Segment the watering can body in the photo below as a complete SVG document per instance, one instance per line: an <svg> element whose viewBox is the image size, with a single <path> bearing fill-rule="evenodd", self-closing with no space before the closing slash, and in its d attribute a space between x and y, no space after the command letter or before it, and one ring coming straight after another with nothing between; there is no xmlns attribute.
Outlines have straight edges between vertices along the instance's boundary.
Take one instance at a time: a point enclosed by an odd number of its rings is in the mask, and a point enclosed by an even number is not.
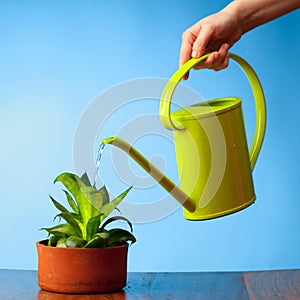
<svg viewBox="0 0 300 300"><path fill-rule="evenodd" d="M162 124L167 128L174 131L174 143L176 150L180 187L161 172L133 147L118 137L111 137L103 141L104 144L113 144L126 152L178 201L184 206L184 218L191 220L204 220L218 217L238 211L250 205L256 198L253 185L252 172L262 145L264 137L266 120L266 112L264 96L259 79L250 65L242 58L230 52L230 58L237 62L246 74L252 89L256 111L256 124L254 136L250 149L248 147L242 111L242 100L238 98L222 98L196 104L183 108L171 113L171 104L172 96L177 85L184 75L194 66L207 58L209 54L196 59L191 59L175 72L166 85L162 93L160 104L160 116Z"/></svg>
<svg viewBox="0 0 300 300"><path fill-rule="evenodd" d="M235 212L248 206L255 200L255 195L252 177L252 173L247 142L241 105L241 99L237 98L221 98L198 104L177 111L172 114L172 118L183 126L185 130L174 130L174 137L180 182L181 187L193 200L197 199L194 212L184 209L184 215L186 219L195 220L202 220L209 219Z"/></svg>

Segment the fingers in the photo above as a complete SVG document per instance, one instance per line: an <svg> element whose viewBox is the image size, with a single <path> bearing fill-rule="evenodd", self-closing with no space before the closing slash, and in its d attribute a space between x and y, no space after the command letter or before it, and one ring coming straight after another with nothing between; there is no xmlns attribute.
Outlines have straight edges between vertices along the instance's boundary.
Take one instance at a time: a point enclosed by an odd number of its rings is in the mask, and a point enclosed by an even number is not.
<svg viewBox="0 0 300 300"><path fill-rule="evenodd" d="M191 57L192 48L195 38L191 31L189 30L188 30L184 32L182 36L182 42L180 50L180 54L179 63L180 66L190 59Z"/></svg>
<svg viewBox="0 0 300 300"><path fill-rule="evenodd" d="M180 50L179 66L181 66L192 57L197 58L201 57L205 52L213 51L205 61L200 63L194 67L194 69L209 68L217 71L223 69L227 67L229 63L229 56L228 51L230 47L230 44L219 39L213 39L214 33L214 26L202 26L201 20L183 33L182 38L182 42ZM188 73L183 76L184 80L188 79L189 74Z"/></svg>
<svg viewBox="0 0 300 300"><path fill-rule="evenodd" d="M229 58L229 54L228 52L229 48L229 44L225 43L223 44L222 44L218 51L212 53L207 59L205 63L206 63L206 68L212 69L217 71L225 68L228 66Z"/></svg>
<svg viewBox="0 0 300 300"><path fill-rule="evenodd" d="M225 43L223 44L222 44L218 51L216 51L212 52L206 60L207 61L202 62L194 67L196 70L205 68L212 69L216 71L221 70L227 67L229 63L229 54L228 52L229 48L229 44Z"/></svg>
<svg viewBox="0 0 300 300"><path fill-rule="evenodd" d="M217 71L227 68L229 64L229 54L227 51L227 53L224 60L220 62L221 63L217 65L212 68L213 70Z"/></svg>
<svg viewBox="0 0 300 300"><path fill-rule="evenodd" d="M192 52L191 56L194 58L198 58L202 56L207 50L207 46L211 37L212 33L211 28L207 27L202 27L198 28L200 29L199 33L195 41L192 46Z"/></svg>
<svg viewBox="0 0 300 300"><path fill-rule="evenodd" d="M191 58L192 47L195 39L195 35L193 34L191 29L189 29L185 31L182 36L182 42L180 50L179 65L180 66L181 66L187 61ZM183 78L184 80L188 79L188 74L189 73L185 74Z"/></svg>

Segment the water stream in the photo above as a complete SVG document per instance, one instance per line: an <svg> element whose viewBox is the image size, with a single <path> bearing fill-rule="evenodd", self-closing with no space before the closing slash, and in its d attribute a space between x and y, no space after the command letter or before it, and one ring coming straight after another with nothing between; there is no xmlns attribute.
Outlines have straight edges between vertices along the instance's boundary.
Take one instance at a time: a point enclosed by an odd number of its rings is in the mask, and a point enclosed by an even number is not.
<svg viewBox="0 0 300 300"><path fill-rule="evenodd" d="M100 165L100 163L103 152L105 145L104 143L101 143L99 147L96 161L96 165L94 175L93 187L96 187L96 182L99 175L98 176Z"/></svg>

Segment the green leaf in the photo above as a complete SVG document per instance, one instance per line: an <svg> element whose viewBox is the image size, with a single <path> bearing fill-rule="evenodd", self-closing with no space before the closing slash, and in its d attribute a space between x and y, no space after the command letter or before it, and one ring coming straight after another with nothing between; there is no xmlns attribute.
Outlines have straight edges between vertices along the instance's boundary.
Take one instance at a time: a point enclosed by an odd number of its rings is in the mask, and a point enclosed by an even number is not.
<svg viewBox="0 0 300 300"><path fill-rule="evenodd" d="M50 198L53 203L57 209L61 211L62 212L68 212L68 210L62 205L58 202L50 195L49 196Z"/></svg>
<svg viewBox="0 0 300 300"><path fill-rule="evenodd" d="M131 241L131 245L132 244L136 242L136 238L133 235L133 234L124 229L116 228L117 229L112 229L108 231L108 232L110 236L107 246L114 246L122 243L125 242Z"/></svg>
<svg viewBox="0 0 300 300"><path fill-rule="evenodd" d="M125 221L127 222L130 228L131 232L133 231L132 223L125 217L121 216L116 216L112 217L108 219L103 223L99 229L99 232L103 231L104 228L109 224L115 221L121 221L119 220Z"/></svg>
<svg viewBox="0 0 300 300"><path fill-rule="evenodd" d="M74 200L68 192L69 191L63 190L66 196L68 203L73 210L76 214L79 214L79 210L77 206L75 201Z"/></svg>
<svg viewBox="0 0 300 300"><path fill-rule="evenodd" d="M57 242L56 247L67 248L66 242L67 240L67 238L60 238Z"/></svg>
<svg viewBox="0 0 300 300"><path fill-rule="evenodd" d="M82 232L83 227L84 228L82 223L81 222L79 218L76 214L73 214L69 212L63 212L59 214L58 213L57 217L60 217L64 219L72 228L76 233L77 236L84 237L85 232Z"/></svg>
<svg viewBox="0 0 300 300"><path fill-rule="evenodd" d="M87 173L85 172L80 178L82 182L86 185L91 187L92 186L88 177Z"/></svg>
<svg viewBox="0 0 300 300"><path fill-rule="evenodd" d="M68 237L66 241L66 246L69 248L82 248L86 243L87 242L83 239L79 237L75 236L70 236L72 237Z"/></svg>
<svg viewBox="0 0 300 300"><path fill-rule="evenodd" d="M60 237L56 235L52 236L51 236L48 241L48 246L56 246L57 242L61 237Z"/></svg>
<svg viewBox="0 0 300 300"><path fill-rule="evenodd" d="M102 195L102 205L106 205L105 204L109 203L109 195L105 185L101 187L98 191L98 193Z"/></svg>
<svg viewBox="0 0 300 300"><path fill-rule="evenodd" d="M80 186L82 192L85 196L87 200L91 205L91 212L90 217L94 216L100 212L101 210L102 205L103 201L102 197L103 198L102 194L98 192L95 188L82 185L83 186Z"/></svg>
<svg viewBox="0 0 300 300"><path fill-rule="evenodd" d="M92 238L83 248L104 248L104 240L100 237L96 236Z"/></svg>
<svg viewBox="0 0 300 300"><path fill-rule="evenodd" d="M54 180L55 184L57 182L61 182L68 190L73 196L77 203L79 211L83 221L83 224L86 225L91 216L95 215L94 214L95 209L92 204L88 201L86 196L82 189L85 185L77 175L70 173L62 173Z"/></svg>
<svg viewBox="0 0 300 300"><path fill-rule="evenodd" d="M94 235L90 241L83 247L86 248L104 248L106 246L107 242L109 239L109 233L107 232L102 232Z"/></svg>
<svg viewBox="0 0 300 300"><path fill-rule="evenodd" d="M132 186L131 186L117 197L115 199L108 203L102 206L102 213L106 216L108 216L117 206L125 197L130 190L131 190Z"/></svg>
<svg viewBox="0 0 300 300"><path fill-rule="evenodd" d="M100 218L101 214L99 214L89 219L89 220L86 227L86 238L88 242L98 231L100 224Z"/></svg>
<svg viewBox="0 0 300 300"><path fill-rule="evenodd" d="M66 223L67 224L61 224L54 226L50 228L41 228L41 230L45 230L50 234L52 234L56 236L61 237L76 235L76 232L70 224Z"/></svg>

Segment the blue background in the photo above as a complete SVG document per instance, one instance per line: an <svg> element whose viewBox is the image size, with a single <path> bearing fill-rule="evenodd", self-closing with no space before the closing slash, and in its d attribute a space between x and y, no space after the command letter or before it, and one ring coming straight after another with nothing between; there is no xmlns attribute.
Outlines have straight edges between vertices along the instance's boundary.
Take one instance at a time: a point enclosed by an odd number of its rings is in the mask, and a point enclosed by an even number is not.
<svg viewBox="0 0 300 300"><path fill-rule="evenodd" d="M1 243L0 268L37 269L35 242L46 237L38 228L51 225L56 211L51 204L47 194L57 193L58 188L51 182L62 171L73 171L72 148L75 131L82 114L91 101L104 90L123 81L143 77L169 78L178 67L178 58L182 32L202 17L217 11L230 1L188 1L148 1L4 1L0 1L0 130L1 202L0 231ZM250 270L296 268L300 267L299 173L300 169L299 148L299 82L300 12L296 11L248 33L231 49L251 63L262 82L266 96L268 120L265 142L254 172L254 178L257 200L254 205L241 212L219 219L203 222L189 222L184 219L180 208L173 213L157 221L143 224L135 224L134 229L138 242L130 249L129 262L129 271L173 271ZM188 84L206 98L233 95L245 98L245 117L249 139L253 130L254 119L251 95L245 79L232 63L228 70L217 72L205 70L192 73ZM144 195L160 197L150 189L146 191L133 190L129 197ZM161 144L153 139L151 145L145 145L144 150L153 148L153 154L160 153ZM153 105L144 101L144 113L153 112ZM118 182L114 183L112 178L110 184L120 191ZM170 171L170 177L176 177L176 172ZM139 148L143 151L143 139Z"/></svg>

